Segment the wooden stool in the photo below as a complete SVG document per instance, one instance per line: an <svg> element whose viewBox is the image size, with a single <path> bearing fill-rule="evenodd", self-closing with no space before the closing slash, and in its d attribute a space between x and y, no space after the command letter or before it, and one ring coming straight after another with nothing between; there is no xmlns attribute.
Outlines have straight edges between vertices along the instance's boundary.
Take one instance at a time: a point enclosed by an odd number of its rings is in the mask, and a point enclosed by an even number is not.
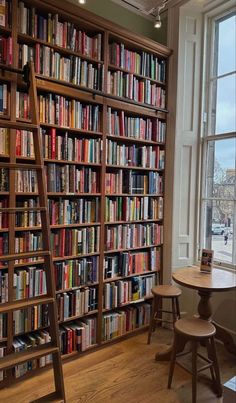
<svg viewBox="0 0 236 403"><path fill-rule="evenodd" d="M151 289L153 296L152 311L148 335L148 343L150 345L152 332L154 331L157 323L160 322L164 322L171 323L175 323L177 319L180 319L180 313L178 297L181 295L182 291L178 287L170 285L160 285L155 287ZM165 310L161 309L161 302L162 298L167 298L171 299L172 303L172 310L170 311ZM161 314L162 312L167 313L172 313L172 321L162 319Z"/></svg>
<svg viewBox="0 0 236 403"><path fill-rule="evenodd" d="M176 357L190 353L188 352L190 351L177 354L178 344L178 340L184 337L186 341L191 341L192 347L192 403L196 403L197 381L197 374L201 371L210 368L212 380L218 397L222 397L222 387L221 385L219 367L216 352L214 337L216 330L213 324L205 320L194 318L192 319L181 319L177 321L174 326L175 334L169 373L168 384L168 388L171 388L172 379L176 360ZM207 349L208 357L205 357L197 352L198 343L201 343L205 345ZM209 363L198 369L197 370L197 356Z"/></svg>

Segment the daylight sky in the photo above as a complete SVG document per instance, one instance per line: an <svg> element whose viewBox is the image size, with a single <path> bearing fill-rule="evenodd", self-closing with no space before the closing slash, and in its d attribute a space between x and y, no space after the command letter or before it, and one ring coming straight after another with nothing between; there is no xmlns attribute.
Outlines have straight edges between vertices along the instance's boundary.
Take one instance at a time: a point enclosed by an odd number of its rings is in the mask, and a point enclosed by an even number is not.
<svg viewBox="0 0 236 403"><path fill-rule="evenodd" d="M218 81L217 96L217 106L216 133L235 132L236 130L236 74L219 79ZM218 75L222 75L236 70L236 17L235 15L230 18L219 23L219 38L218 61ZM235 168L236 150L236 142L235 138L230 140L216 142L216 158L219 162L222 168Z"/></svg>

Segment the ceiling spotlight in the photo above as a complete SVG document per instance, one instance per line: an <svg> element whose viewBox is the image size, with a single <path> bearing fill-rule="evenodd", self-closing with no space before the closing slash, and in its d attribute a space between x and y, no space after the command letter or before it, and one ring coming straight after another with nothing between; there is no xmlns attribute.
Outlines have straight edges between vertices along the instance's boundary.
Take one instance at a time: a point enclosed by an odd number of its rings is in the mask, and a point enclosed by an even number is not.
<svg viewBox="0 0 236 403"><path fill-rule="evenodd" d="M154 26L156 28L161 28L161 24L162 26L160 15L157 15L155 19Z"/></svg>
<svg viewBox="0 0 236 403"><path fill-rule="evenodd" d="M155 10L157 12L154 24L155 29L156 28L161 28L162 23L161 22L160 12L164 9L168 2L168 0L162 0L161 6L160 4Z"/></svg>
<svg viewBox="0 0 236 403"><path fill-rule="evenodd" d="M86 0L79 0L79 4L85 4L86 2Z"/></svg>

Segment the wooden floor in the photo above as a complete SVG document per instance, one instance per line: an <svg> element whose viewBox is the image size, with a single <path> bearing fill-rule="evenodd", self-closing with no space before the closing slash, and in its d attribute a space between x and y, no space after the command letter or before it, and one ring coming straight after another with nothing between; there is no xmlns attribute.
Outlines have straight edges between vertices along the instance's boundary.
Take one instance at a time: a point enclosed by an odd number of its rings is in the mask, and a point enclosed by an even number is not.
<svg viewBox="0 0 236 403"><path fill-rule="evenodd" d="M89 402L100 403L191 403L191 377L186 371L177 366L174 375L172 390L166 389L169 366L167 362L155 362L154 358L156 351L163 351L171 343L172 331L161 329L155 333L151 346L146 344L147 334L143 333L85 356L79 359L63 363L67 403L85 403ZM38 375L0 391L0 402L13 403L27 403L53 390L52 379L52 371L47 370ZM217 348L222 378L222 383L234 376L236 372L236 366L235 357L226 352L222 345L217 344ZM200 381L198 385L198 403L205 403L222 402L222 399L217 399L212 391L207 377L208 372L200 374Z"/></svg>

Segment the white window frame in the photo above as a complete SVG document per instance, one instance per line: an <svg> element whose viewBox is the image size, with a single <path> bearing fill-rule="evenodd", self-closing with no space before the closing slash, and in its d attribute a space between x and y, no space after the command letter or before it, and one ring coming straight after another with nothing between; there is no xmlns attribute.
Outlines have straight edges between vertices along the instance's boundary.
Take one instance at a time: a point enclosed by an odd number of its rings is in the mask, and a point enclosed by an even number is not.
<svg viewBox="0 0 236 403"><path fill-rule="evenodd" d="M236 132L217 134L211 134L211 120L210 113L212 105L212 93L211 89L213 80L221 77L228 76L235 73L233 72L214 77L213 75L214 63L213 65L214 58L213 58L215 47L215 22L220 19L236 12L235 2L229 1L219 7L215 8L213 12L205 13L204 30L204 42L203 46L204 50L203 67L202 101L201 132L200 150L201 162L201 172L199 218L199 244L201 249L204 244L204 236L205 230L204 226L205 222L205 210L204 205L207 200L215 199L207 197L206 181L207 159L207 153L208 143L211 141L234 138L236 137ZM236 222L235 213L234 214L233 231L233 241L232 260L233 264L229 264L225 262L217 261L214 263L227 267L236 269ZM236 211L236 199L231 200L234 204L234 211ZM235 185L235 195L236 193L236 183ZM236 162L235 164L235 173L236 171Z"/></svg>

